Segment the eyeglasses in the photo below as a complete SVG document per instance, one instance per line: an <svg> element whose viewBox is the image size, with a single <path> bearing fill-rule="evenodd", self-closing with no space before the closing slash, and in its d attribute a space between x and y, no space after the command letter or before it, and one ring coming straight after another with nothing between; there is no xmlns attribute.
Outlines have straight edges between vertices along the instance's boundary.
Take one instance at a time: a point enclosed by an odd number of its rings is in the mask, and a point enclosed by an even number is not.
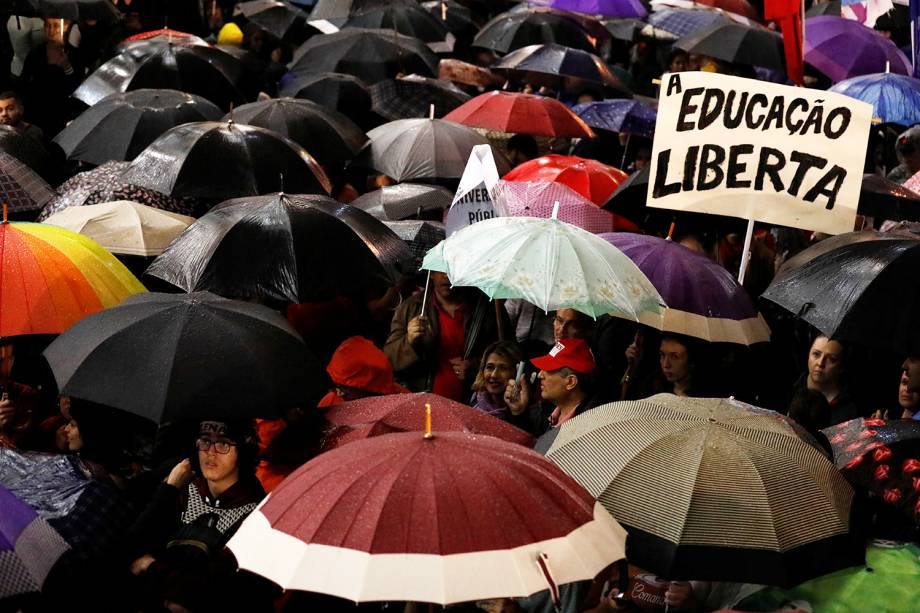
<svg viewBox="0 0 920 613"><path fill-rule="evenodd" d="M236 446L236 443L224 440L212 440L204 437L197 439L196 446L199 451L206 452L213 446L217 454L227 454L230 452L231 448Z"/></svg>

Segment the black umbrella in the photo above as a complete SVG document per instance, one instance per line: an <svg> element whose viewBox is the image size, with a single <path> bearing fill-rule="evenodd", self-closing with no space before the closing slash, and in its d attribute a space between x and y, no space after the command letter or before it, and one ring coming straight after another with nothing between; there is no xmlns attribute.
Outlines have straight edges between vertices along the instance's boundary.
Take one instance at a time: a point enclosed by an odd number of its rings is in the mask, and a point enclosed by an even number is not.
<svg viewBox="0 0 920 613"><path fill-rule="evenodd" d="M394 221L403 220L418 216L422 212L448 209L452 202L454 193L442 187L431 185L408 183L400 183L392 186L385 186L381 188L367 193L354 200L351 205L364 211L379 219L387 221Z"/></svg>
<svg viewBox="0 0 920 613"><path fill-rule="evenodd" d="M528 45L548 43L555 43L592 52L596 51L590 35L578 20L561 12L531 9L524 11L510 11L497 16L482 27L471 45L488 49L503 54Z"/></svg>
<svg viewBox="0 0 920 613"><path fill-rule="evenodd" d="M281 81L279 93L283 96L311 100L328 108L336 110L354 120L360 125L365 125L358 119L371 113L372 100L368 85L356 77L341 73L306 73L302 74L288 73Z"/></svg>
<svg viewBox="0 0 920 613"><path fill-rule="evenodd" d="M0 152L0 202L9 206L9 210L13 212L34 211L42 208L55 194L54 190L38 175L18 159L7 153Z"/></svg>
<svg viewBox="0 0 920 613"><path fill-rule="evenodd" d="M70 159L83 161L98 165L111 161L131 160L157 138L169 129L184 123L217 120L222 114L219 108L204 98L173 90L142 89L108 96L82 113L53 139Z"/></svg>
<svg viewBox="0 0 920 613"><path fill-rule="evenodd" d="M431 0L419 3L422 7L441 21L447 29L459 39L468 42L476 35L477 27L469 8L453 0Z"/></svg>
<svg viewBox="0 0 920 613"><path fill-rule="evenodd" d="M422 41L385 30L373 30L357 28L349 28L340 32L315 36L299 47L290 66L291 71L299 74L325 72L339 72L353 75L370 84L402 74L417 73L426 76L435 76L438 71L438 60Z"/></svg>
<svg viewBox="0 0 920 613"><path fill-rule="evenodd" d="M122 52L98 68L75 91L73 96L91 106L111 94L144 88L161 89L173 89L202 96L225 110L232 104L241 104L245 99L239 88L245 73L243 65L232 56L214 47L194 45L186 45L157 41L139 41L130 43Z"/></svg>
<svg viewBox="0 0 920 613"><path fill-rule="evenodd" d="M352 13L378 6L386 6L391 0L318 0L310 13L310 21L325 20L339 27Z"/></svg>
<svg viewBox="0 0 920 613"><path fill-rule="evenodd" d="M920 195L898 183L872 173L864 174L861 187L858 208L858 213L883 219L901 221L920 221Z"/></svg>
<svg viewBox="0 0 920 613"><path fill-rule="evenodd" d="M306 12L286 2L275 0L253 0L239 3L237 7L248 20L262 29L280 39L302 42L307 37L306 21L308 16Z"/></svg>
<svg viewBox="0 0 920 613"><path fill-rule="evenodd" d="M275 417L288 408L304 405L324 390L326 379L321 367L295 331L279 313L261 305L224 299L204 291L190 294L136 294L115 307L85 317L62 334L44 351L61 393L131 412L160 424L184 420L221 417L227 419Z"/></svg>
<svg viewBox="0 0 920 613"><path fill-rule="evenodd" d="M632 18L624 18L620 19L612 19L603 21L604 26L614 39L627 42L633 42L638 37L640 33L648 24L638 19Z"/></svg>
<svg viewBox="0 0 920 613"><path fill-rule="evenodd" d="M29 0L40 14L47 17L64 18L73 21L80 21L95 20L113 24L121 18L121 14L114 6L110 0Z"/></svg>
<svg viewBox="0 0 920 613"><path fill-rule="evenodd" d="M362 211L321 196L274 194L261 197L231 200L223 203L188 227L149 267L146 274L162 279L187 291L206 290L228 296L269 299L294 303L328 299L340 295L362 294L367 289L384 289L394 284L411 256L403 243L379 221Z"/></svg>
<svg viewBox="0 0 920 613"><path fill-rule="evenodd" d="M789 269L772 282L762 296L803 319L828 336L846 341L880 347L915 356L920 350L920 281L916 273L920 264L920 237L907 238L896 234L893 238L850 243L818 256L798 267Z"/></svg>
<svg viewBox="0 0 920 613"><path fill-rule="evenodd" d="M373 109L376 113L389 120L428 117L434 105L434 115L438 117L445 115L465 102L471 99L470 95L462 91L450 82L416 75L410 75L402 78L381 81L370 87Z"/></svg>
<svg viewBox="0 0 920 613"><path fill-rule="evenodd" d="M629 91L610 70L606 63L593 53L553 43L525 46L509 53L492 66L493 71L506 73L511 76L533 83L558 86L567 78L571 77L600 84L628 96Z"/></svg>
<svg viewBox="0 0 920 613"><path fill-rule="evenodd" d="M759 28L754 28L731 22L716 22L704 28L679 39L674 43L674 47L689 53L708 56L727 62L783 70L785 65L782 35L775 32Z"/></svg>
<svg viewBox="0 0 920 613"><path fill-rule="evenodd" d="M424 41L433 51L448 52L452 50L453 39L444 23L413 1L403 0L399 2L390 2L386 4L365 8L351 14L342 27L347 28L363 28L393 30L405 35Z"/></svg>
<svg viewBox="0 0 920 613"><path fill-rule="evenodd" d="M283 187L299 193L329 193L331 185L327 176L314 159L301 146L285 137L263 128L228 122L198 122L181 125L166 132L136 157L122 177L126 182L173 196L187 196L217 199L257 195L277 191Z"/></svg>
<svg viewBox="0 0 920 613"><path fill-rule="evenodd" d="M0 124L0 150L13 156L22 162L31 169L46 178L52 173L53 169L52 159L42 140L20 132L11 126Z"/></svg>
<svg viewBox="0 0 920 613"><path fill-rule="evenodd" d="M830 0L832 1L817 3L813 4L805 13L805 18L825 15L841 16L841 2L836 0Z"/></svg>
<svg viewBox="0 0 920 613"><path fill-rule="evenodd" d="M419 270L423 259L429 250L445 239L445 228L443 223L433 221L413 220L403 221L384 221L385 225L397 235L408 247L413 257L413 270Z"/></svg>
<svg viewBox="0 0 920 613"><path fill-rule="evenodd" d="M292 98L281 98L251 103L239 107L223 119L232 119L238 122L268 129L289 138L303 147L324 166L341 168L356 155L367 141L367 136L351 119L338 112L311 101Z"/></svg>

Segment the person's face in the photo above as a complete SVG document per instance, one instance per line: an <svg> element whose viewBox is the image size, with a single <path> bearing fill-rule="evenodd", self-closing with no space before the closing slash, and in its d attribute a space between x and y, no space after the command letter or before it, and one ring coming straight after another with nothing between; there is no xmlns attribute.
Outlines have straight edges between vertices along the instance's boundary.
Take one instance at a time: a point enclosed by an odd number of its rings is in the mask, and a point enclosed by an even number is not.
<svg viewBox="0 0 920 613"><path fill-rule="evenodd" d="M843 366L842 360L843 354L843 346L836 341L830 340L825 337L818 337L813 343L808 356L808 375L812 383L819 385L832 385L837 383L842 372Z"/></svg>
<svg viewBox="0 0 920 613"><path fill-rule="evenodd" d="M206 451L198 450L199 463L200 463L202 474L209 482L221 482L232 478L235 481L238 477L238 449L235 444L230 446L229 453L224 454L218 453L216 447L213 443L219 441L233 443L227 439L223 438L211 438L212 443Z"/></svg>
<svg viewBox="0 0 920 613"><path fill-rule="evenodd" d="M4 380L10 378L14 357L14 350L12 344L7 343L0 345L0 380Z"/></svg>
<svg viewBox="0 0 920 613"><path fill-rule="evenodd" d="M546 400L554 403L558 403L565 399L571 391L576 386L576 380L573 375L563 376L561 370L549 371L541 370L539 375L542 397Z"/></svg>
<svg viewBox="0 0 920 613"><path fill-rule="evenodd" d="M446 273L440 272L431 272L431 285L436 295L441 299L445 301L449 301L453 299L452 287Z"/></svg>
<svg viewBox="0 0 920 613"><path fill-rule="evenodd" d="M558 341L565 338L581 338L581 331L578 327L578 317L577 312L571 309L560 309L556 311L553 321L553 330L554 340Z"/></svg>
<svg viewBox="0 0 920 613"><path fill-rule="evenodd" d="M64 427L64 434L66 438L67 448L70 451L78 451L83 448L84 442L81 436L78 424L75 420L71 419Z"/></svg>
<svg viewBox="0 0 920 613"><path fill-rule="evenodd" d="M67 20L59 18L52 18L48 17L44 19L43 29L46 40L60 44L64 44L64 37L67 26Z"/></svg>
<svg viewBox="0 0 920 613"><path fill-rule="evenodd" d="M21 122L23 113L23 108L15 98L10 98L8 99L0 99L0 124L12 126L17 126Z"/></svg>
<svg viewBox="0 0 920 613"><path fill-rule="evenodd" d="M689 357L687 348L681 343L672 339L666 339L661 342L659 354L660 367L663 375L669 383L685 382L689 377L690 372Z"/></svg>
<svg viewBox="0 0 920 613"><path fill-rule="evenodd" d="M491 353L487 357L483 370L483 376L485 384L485 390L490 394L494 395L503 393L509 380L513 378L514 374L514 366L509 359L497 353Z"/></svg>
<svg viewBox="0 0 920 613"><path fill-rule="evenodd" d="M904 409L909 409L913 411L917 410L920 403L920 392L912 387L909 371L905 369L902 373L899 386L899 394L898 398L900 406Z"/></svg>
<svg viewBox="0 0 920 613"><path fill-rule="evenodd" d="M682 72L688 70L689 62L689 56L682 54L677 54L672 60L669 67L670 72Z"/></svg>

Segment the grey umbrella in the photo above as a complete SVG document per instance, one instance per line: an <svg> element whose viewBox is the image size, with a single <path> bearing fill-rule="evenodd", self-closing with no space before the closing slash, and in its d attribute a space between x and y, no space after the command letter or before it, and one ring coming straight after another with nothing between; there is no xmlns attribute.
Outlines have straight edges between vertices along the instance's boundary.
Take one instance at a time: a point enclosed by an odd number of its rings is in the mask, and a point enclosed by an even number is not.
<svg viewBox="0 0 920 613"><path fill-rule="evenodd" d="M396 185L386 186L363 195L349 204L355 207L361 209L379 219L386 221L396 221L408 219L417 216L422 212L434 210L445 210L450 207L454 195L448 190L442 187L430 185L409 183L401 183Z"/></svg>

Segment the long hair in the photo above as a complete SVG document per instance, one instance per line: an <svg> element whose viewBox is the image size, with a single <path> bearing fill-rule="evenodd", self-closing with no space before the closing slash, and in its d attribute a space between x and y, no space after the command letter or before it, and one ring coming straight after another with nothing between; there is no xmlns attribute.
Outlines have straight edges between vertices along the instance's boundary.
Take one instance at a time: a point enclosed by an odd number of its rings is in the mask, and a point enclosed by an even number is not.
<svg viewBox="0 0 920 613"><path fill-rule="evenodd" d="M485 379L484 370L489 356L494 353L509 361L514 368L519 362L523 360L523 351L516 341L495 341L487 347L481 357L479 368L475 379L471 387L472 391L479 392L485 390Z"/></svg>

